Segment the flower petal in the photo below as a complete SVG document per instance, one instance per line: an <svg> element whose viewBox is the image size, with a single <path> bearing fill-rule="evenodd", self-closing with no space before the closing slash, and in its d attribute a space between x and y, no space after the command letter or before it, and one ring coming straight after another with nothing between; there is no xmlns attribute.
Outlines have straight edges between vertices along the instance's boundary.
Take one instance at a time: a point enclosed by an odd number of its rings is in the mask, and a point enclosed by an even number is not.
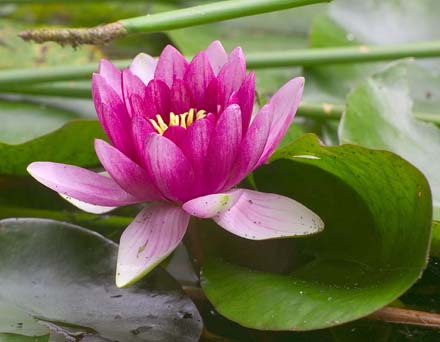
<svg viewBox="0 0 440 342"><path fill-rule="evenodd" d="M28 166L27 171L40 182L53 190L76 199L90 204L102 206L120 206L140 202L136 198L122 189L113 179L79 167L75 166L50 162L34 162Z"/></svg>
<svg viewBox="0 0 440 342"><path fill-rule="evenodd" d="M95 108L99 119L106 134L114 146L115 146L125 154L131 158L134 157L135 153L134 147L132 141L131 120L123 101L101 75L97 74L93 74L92 81L92 92Z"/></svg>
<svg viewBox="0 0 440 342"><path fill-rule="evenodd" d="M206 158L208 150L209 142L211 138L214 127L214 123L210 120L206 118L206 119L197 120L189 127L179 146L191 164L194 171L196 182L195 181L194 193L196 196L202 194L204 189L206 172Z"/></svg>
<svg viewBox="0 0 440 342"><path fill-rule="evenodd" d="M205 196L188 201L183 205L183 209L192 215L204 218L212 217L215 222L225 229L234 234L241 237L254 240L260 240L298 236L313 234L320 232L324 229L324 223L317 215L300 203L287 197L275 194L258 192L250 190L241 189L237 189L225 193Z"/></svg>
<svg viewBox="0 0 440 342"><path fill-rule="evenodd" d="M133 132L133 138L137 156L134 160L138 162L139 165L144 165L144 158L145 150L144 152L145 146L146 138L152 133L156 132L150 122L145 117L137 116L133 118L132 128Z"/></svg>
<svg viewBox="0 0 440 342"><path fill-rule="evenodd" d="M200 107L206 90L211 81L215 78L211 65L207 56L204 51L201 51L193 58L186 71L184 78L185 82L188 86L192 93L192 97L195 101L197 109L205 109Z"/></svg>
<svg viewBox="0 0 440 342"><path fill-rule="evenodd" d="M161 80L171 88L174 80L179 79L183 79L188 63L179 51L172 46L171 45L167 45L162 52L160 56L156 67L155 74L155 79Z"/></svg>
<svg viewBox="0 0 440 342"><path fill-rule="evenodd" d="M194 100L192 99L192 95L190 90L186 84L183 80L178 79L174 81L170 94L170 111L178 115L184 113L188 111L195 106Z"/></svg>
<svg viewBox="0 0 440 342"><path fill-rule="evenodd" d="M194 177L194 172L190 163L179 147L170 140L163 136L153 133L147 137L145 148L145 163L147 170L151 176L160 192L168 199L175 201L184 201L191 197L193 191Z"/></svg>
<svg viewBox="0 0 440 342"><path fill-rule="evenodd" d="M168 86L163 82L159 80L153 79L148 85L146 91L146 104L144 109L147 117L155 119L157 114L160 114L167 123L169 119L170 105L170 90Z"/></svg>
<svg viewBox="0 0 440 342"><path fill-rule="evenodd" d="M258 161L257 166L265 162L273 152L287 131L294 117L300 102L304 86L304 77L297 77L288 82L277 91L269 101L273 109L269 136L263 153Z"/></svg>
<svg viewBox="0 0 440 342"><path fill-rule="evenodd" d="M122 72L122 82L123 94L126 107L130 117L141 116L145 114L146 101L146 87L144 83L128 69L124 69Z"/></svg>
<svg viewBox="0 0 440 342"><path fill-rule="evenodd" d="M98 72L105 80L117 94L122 100L122 90L121 85L122 87L121 78L121 71L114 65L109 61L103 58L100 62L98 69Z"/></svg>
<svg viewBox="0 0 440 342"><path fill-rule="evenodd" d="M236 94L237 94L238 103L241 109L242 117L243 136L245 135L249 126L253 110L255 98L255 73L252 71L247 77Z"/></svg>
<svg viewBox="0 0 440 342"><path fill-rule="evenodd" d="M223 66L228 60L228 56L225 50L220 41L216 40L211 43L205 51L206 55L207 55L215 75L217 75Z"/></svg>
<svg viewBox="0 0 440 342"><path fill-rule="evenodd" d="M219 82L217 78L214 78L209 84L204 93L203 98L199 103L198 106L204 110L209 113L218 114L218 110L219 88Z"/></svg>
<svg viewBox="0 0 440 342"><path fill-rule="evenodd" d="M165 137L173 142L178 146L179 146L183 138L186 134L186 129L180 126L169 126L165 131L163 135Z"/></svg>
<svg viewBox="0 0 440 342"><path fill-rule="evenodd" d="M270 118L272 115L272 108L270 104L266 104L260 111L258 116L253 121L240 145L236 159L231 170L229 179L224 188L229 189L237 184L253 170L255 169L265 147L269 136L271 123Z"/></svg>
<svg viewBox="0 0 440 342"><path fill-rule="evenodd" d="M143 53L139 53L133 60L129 68L132 73L141 79L144 84L148 85L149 81L153 79L157 63L157 59L154 58L147 54Z"/></svg>
<svg viewBox="0 0 440 342"><path fill-rule="evenodd" d="M117 207L100 206L94 205L84 202L63 194L59 193L60 196L73 205L83 211L90 213L99 215L107 213L117 208Z"/></svg>
<svg viewBox="0 0 440 342"><path fill-rule="evenodd" d="M220 85L220 89L221 93L220 97L221 99L220 104L223 108L227 105L228 100L232 93L238 90L245 79L246 75L246 65L244 56L241 48L239 46L233 50L229 56L228 61L222 68L219 73L218 77Z"/></svg>
<svg viewBox="0 0 440 342"><path fill-rule="evenodd" d="M160 199L163 197L162 196L154 185L146 170L145 170L122 153L117 149L100 139L95 139L95 150L98 157L104 168L119 185L123 189L137 198L141 201L148 201Z"/></svg>
<svg viewBox="0 0 440 342"><path fill-rule="evenodd" d="M230 105L220 116L210 139L206 160L207 191L214 193L221 190L230 174L233 163L235 161L240 144L242 140L242 121L240 107L237 105Z"/></svg>
<svg viewBox="0 0 440 342"><path fill-rule="evenodd" d="M130 225L126 228L121 237L119 248L116 275L116 285L119 287L124 287L132 284L144 276L169 255L170 255L181 241L186 231L189 221L190 216L178 207L167 205L160 205L145 208L141 211Z"/></svg>
<svg viewBox="0 0 440 342"><path fill-rule="evenodd" d="M190 215L200 218L212 218L231 208L235 204L239 198L238 194L218 193L203 196L190 200L186 202L182 205L182 209L186 211Z"/></svg>

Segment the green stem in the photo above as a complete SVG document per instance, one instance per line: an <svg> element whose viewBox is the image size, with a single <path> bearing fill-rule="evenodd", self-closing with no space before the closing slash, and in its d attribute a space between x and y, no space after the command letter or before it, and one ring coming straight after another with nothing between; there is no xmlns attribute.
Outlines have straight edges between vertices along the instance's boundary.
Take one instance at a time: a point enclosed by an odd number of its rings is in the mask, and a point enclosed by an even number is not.
<svg viewBox="0 0 440 342"><path fill-rule="evenodd" d="M127 32L152 32L172 30L192 26L231 19L287 9L297 7L326 2L330 2L332 0L228 0L171 11L153 15L142 16L118 21L126 28Z"/></svg>
<svg viewBox="0 0 440 342"><path fill-rule="evenodd" d="M384 61L410 57L417 58L431 58L440 56L440 41L431 41L429 42L383 45L379 46L372 45L368 45L345 47L323 48L317 48L297 50L276 51L257 53L248 56L247 61L252 68L287 67L300 65L305 66L332 64L370 62Z"/></svg>
<svg viewBox="0 0 440 342"><path fill-rule="evenodd" d="M39 43L50 41L54 41L64 45L68 44L73 46L77 46L83 44L91 44L98 45L108 43L115 39L130 33L151 32L157 32L204 24L231 19L259 14L314 4L333 1L331 0L227 0L171 11L120 20L115 22L90 28L48 28L28 30L19 34L21 38Z"/></svg>
<svg viewBox="0 0 440 342"><path fill-rule="evenodd" d="M326 103L318 104L306 103L302 102L298 108L297 115L299 116L321 120L331 119L332 120L339 120L344 112L345 108L343 105L337 104L330 104ZM440 124L440 114L428 113L414 112L414 117L420 120L437 124Z"/></svg>
<svg viewBox="0 0 440 342"><path fill-rule="evenodd" d="M90 85L80 85L68 84L64 83L44 83L26 86L16 87L0 87L0 93L40 95L89 99L91 96L91 92ZM299 116L319 120L339 120L344 112L345 108L342 104L316 103L306 103L302 102L299 107L296 115ZM440 125L440 114L415 112L414 117L420 120Z"/></svg>
<svg viewBox="0 0 440 342"><path fill-rule="evenodd" d="M32 68L12 69L0 71L0 87L3 89L18 87L23 87L32 84L44 82L48 82L65 81L90 79L93 72L97 72L98 67L97 63L91 63L89 64L79 65L43 67L44 68ZM122 68L127 67L131 61L127 60L112 61L117 67Z"/></svg>
<svg viewBox="0 0 440 342"><path fill-rule="evenodd" d="M266 53L253 53L247 54L247 65L249 69L253 69L277 67L286 67L310 65L323 65L335 63L375 62L399 58L410 57L425 58L440 57L440 41L418 43L389 45L379 46L366 46L348 47L301 49L286 51L274 51ZM86 79L90 78L92 73L97 71L97 63L90 64L39 68L13 69L0 71L0 88L4 89L16 86L23 87L24 84L28 85L34 83ZM130 60L117 60L113 62L118 68L126 67L130 64Z"/></svg>
<svg viewBox="0 0 440 342"><path fill-rule="evenodd" d="M5 4L32 4L36 5L43 4L72 4L72 1L73 0L0 0L0 5ZM74 5L78 3L107 3L113 1L111 0L76 0L73 4ZM168 0L165 2L170 2L174 3L176 1ZM144 0L129 0L132 1L146 1ZM119 1L117 0L112 0L115 1Z"/></svg>

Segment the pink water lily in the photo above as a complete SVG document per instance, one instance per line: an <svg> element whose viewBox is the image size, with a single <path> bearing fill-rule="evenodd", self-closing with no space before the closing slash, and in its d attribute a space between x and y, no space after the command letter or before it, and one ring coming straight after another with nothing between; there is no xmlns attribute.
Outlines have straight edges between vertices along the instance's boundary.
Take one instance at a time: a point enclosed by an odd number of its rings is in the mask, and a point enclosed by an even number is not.
<svg viewBox="0 0 440 342"><path fill-rule="evenodd" d="M137 216L122 234L118 256L116 283L122 288L141 278L171 253L181 241L186 231L190 217L211 218L219 225L230 232L241 237L258 240L311 234L323 230L323 223L319 217L300 203L284 196L234 188L246 176L269 158L286 132L295 114L302 94L304 79L299 77L288 81L252 119L255 89L255 76L253 72L246 74L245 60L241 48L235 48L228 57L220 42L215 41L205 50L197 54L189 64L173 46L167 46L157 60L145 54L139 54L128 68L121 71L105 59L100 63L99 72L93 75L93 99L99 119L110 143L96 138L95 150L107 174L97 173L74 166L49 162L35 162L28 166L29 173L45 185L61 194L80 208L91 212L102 213L115 207L144 202L151 202Z"/></svg>

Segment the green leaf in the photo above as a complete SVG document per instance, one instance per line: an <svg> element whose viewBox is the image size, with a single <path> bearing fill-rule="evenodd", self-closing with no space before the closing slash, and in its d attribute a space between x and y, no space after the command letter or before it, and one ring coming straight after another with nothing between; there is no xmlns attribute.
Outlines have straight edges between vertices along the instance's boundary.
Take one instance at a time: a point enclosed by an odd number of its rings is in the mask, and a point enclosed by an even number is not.
<svg viewBox="0 0 440 342"><path fill-rule="evenodd" d="M87 335L91 340L101 341L116 340L127 342L133 341L197 341L201 333L202 323L198 312L191 300L182 293L177 282L159 267L148 277L136 285L126 289L117 289L114 283L117 249L117 245L98 234L77 226L51 220L29 219L8 219L0 221L0 276L2 283L0 290L0 310L12 306L29 315L17 318L5 327L0 321L0 332L17 333L30 336L35 333L36 325L20 325L26 317L30 316L48 331L63 337L60 341L70 341L75 337ZM7 313L0 311L0 317ZM11 332L11 326L16 328Z"/></svg>
<svg viewBox="0 0 440 342"><path fill-rule="evenodd" d="M440 258L440 221L433 221L432 232L431 252L431 255L435 257Z"/></svg>
<svg viewBox="0 0 440 342"><path fill-rule="evenodd" d="M435 216L440 218L440 161L438 157L440 149L440 129L433 125L415 120L412 115L412 102L409 95L406 63L397 63L359 85L347 98L346 111L340 123L339 130L339 138L342 143L353 143L376 149L385 149L396 153L408 160L421 170L429 180L433 194L433 202L437 212Z"/></svg>
<svg viewBox="0 0 440 342"><path fill-rule="evenodd" d="M433 0L420 0L416 2L401 0L380 1L372 0L357 1L345 0L337 0L328 5L328 15L322 15L314 21L310 36L311 47L325 47L370 44L375 45L440 40L440 25L436 14L440 9L440 2ZM342 103L347 93L367 76L381 70L383 63L360 63L356 64L333 65L305 68L304 72L307 82L304 98L310 101ZM411 66L409 72L411 95L415 103L415 111L439 113L440 97L440 63L435 59L430 60L421 60Z"/></svg>
<svg viewBox="0 0 440 342"><path fill-rule="evenodd" d="M325 231L312 237L279 241L280 246L291 251L289 257L280 255L280 247L273 252L266 248L275 242L256 243L243 240L225 249L223 243L217 241L216 255L211 255L204 264L202 285L210 301L221 314L243 326L266 330L307 330L324 328L355 320L371 313L392 302L407 290L420 276L427 262L431 228L432 207L429 186L424 176L413 166L393 153L349 145L327 147L320 145L316 137L312 135L307 135L275 153L270 164L259 168L255 173L255 181L260 191L278 193L299 201L317 213L325 223ZM246 251L251 245L259 247L253 249L253 258L236 258L238 251ZM255 258L264 259L264 267L254 265ZM284 263L289 267L278 267Z"/></svg>
<svg viewBox="0 0 440 342"><path fill-rule="evenodd" d="M76 114L63 110L57 109L53 107L28 103L17 103L5 101L0 101L2 124L0 127L0 141L6 144L15 145L23 143L31 140L55 130L61 127L69 121L76 118Z"/></svg>
<svg viewBox="0 0 440 342"><path fill-rule="evenodd" d="M93 142L95 138L107 139L106 138L98 121L88 120L73 120L56 130L47 134L26 142L15 145L0 142L0 175L27 175L26 168L32 161L51 161L72 164L85 167L90 167L99 165L93 146ZM32 138L36 136L36 131L31 128L26 132L4 133L4 136L10 135L9 140L20 141L25 139L24 135L28 138ZM38 127L41 123L39 117L35 117L34 120L26 119ZM11 126L20 127L20 123L15 119L12 118ZM49 126L54 126L51 122ZM4 131L0 129L0 134ZM47 127L41 129L47 130ZM32 126L28 123L28 127Z"/></svg>

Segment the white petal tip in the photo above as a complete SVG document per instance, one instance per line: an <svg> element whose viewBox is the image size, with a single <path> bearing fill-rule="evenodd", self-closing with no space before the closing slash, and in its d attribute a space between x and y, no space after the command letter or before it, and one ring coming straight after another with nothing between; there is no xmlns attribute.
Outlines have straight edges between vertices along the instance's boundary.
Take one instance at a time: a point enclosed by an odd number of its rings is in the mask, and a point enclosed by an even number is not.
<svg viewBox="0 0 440 342"><path fill-rule="evenodd" d="M60 193L58 193L62 198L83 211L90 213L99 215L107 213L117 208L118 207L101 206L90 204Z"/></svg>

